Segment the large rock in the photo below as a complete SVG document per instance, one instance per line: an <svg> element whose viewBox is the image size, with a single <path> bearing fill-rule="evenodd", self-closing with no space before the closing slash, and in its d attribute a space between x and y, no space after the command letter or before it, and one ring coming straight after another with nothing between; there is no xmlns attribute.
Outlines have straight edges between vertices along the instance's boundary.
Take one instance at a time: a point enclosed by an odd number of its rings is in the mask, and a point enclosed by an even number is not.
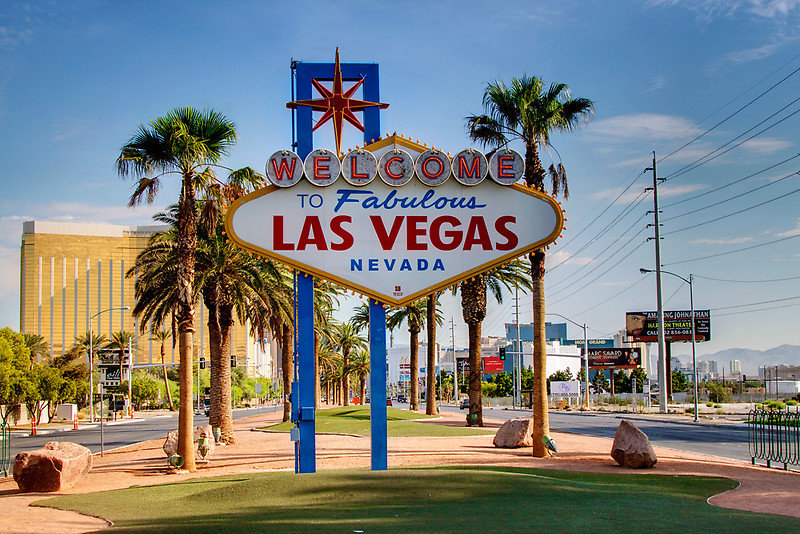
<svg viewBox="0 0 800 534"><path fill-rule="evenodd" d="M91 451L85 447L71 442L47 442L42 449L19 453L15 458L13 469L13 477L22 492L48 492L59 491L71 487L84 475L90 471L93 465L93 459Z"/></svg>
<svg viewBox="0 0 800 534"><path fill-rule="evenodd" d="M646 434L639 429L633 424L626 420L622 420L616 432L612 447L611 455L616 462L623 467L636 468L649 468L656 464L657 458L653 448Z"/></svg>
<svg viewBox="0 0 800 534"><path fill-rule="evenodd" d="M533 445L532 436L533 421L529 418L520 418L506 421L498 430L493 441L495 447L512 448L521 447L525 446L529 447Z"/></svg>
<svg viewBox="0 0 800 534"><path fill-rule="evenodd" d="M193 428L193 438L195 454L195 459L201 459L201 456L198 450L198 441L203 433L208 439L209 451L205 458L210 457L215 448L213 435L212 434L212 427L209 425L199 426ZM168 433L163 448L168 458L178 452L178 430L173 430Z"/></svg>

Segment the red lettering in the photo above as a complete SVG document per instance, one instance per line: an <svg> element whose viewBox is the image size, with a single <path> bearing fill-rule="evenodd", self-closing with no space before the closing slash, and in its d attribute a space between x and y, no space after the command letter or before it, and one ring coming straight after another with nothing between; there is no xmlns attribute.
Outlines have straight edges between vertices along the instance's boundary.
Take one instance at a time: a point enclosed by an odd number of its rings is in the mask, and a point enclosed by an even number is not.
<svg viewBox="0 0 800 534"><path fill-rule="evenodd" d="M512 216L500 216L495 223L495 229L502 237L506 238L506 243L496 243L496 249L502 251L514 249L518 243L518 238L515 233L506 227L507 224L516 223L516 217Z"/></svg>
<svg viewBox="0 0 800 534"><path fill-rule="evenodd" d="M392 249L398 235L403 222L404 216L395 217L391 230L387 233L386 229L380 216L369 216L374 228L374 229L383 250L390 250Z"/></svg>
<svg viewBox="0 0 800 534"><path fill-rule="evenodd" d="M351 178L355 180L356 179L365 179L369 178L368 174L358 174L356 166L357 162L357 156L353 156L355 157L350 158L351 164Z"/></svg>
<svg viewBox="0 0 800 534"><path fill-rule="evenodd" d="M340 251L349 249L354 244L354 237L346 230L342 226L343 223L352 223L352 217L344 215L340 215L333 218L330 223L331 229L335 235L342 239L342 243L331 243L331 249L335 251Z"/></svg>
<svg viewBox="0 0 800 534"><path fill-rule="evenodd" d="M483 250L492 250L492 246L487 228L483 217L476 216L471 218L465 235L463 250L471 250L473 245L480 245Z"/></svg>
<svg viewBox="0 0 800 534"><path fill-rule="evenodd" d="M315 179L326 179L330 177L330 156L319 156L313 158L313 174ZM328 174L320 174L320 171L328 171ZM327 162L327 165L322 164Z"/></svg>
<svg viewBox="0 0 800 534"><path fill-rule="evenodd" d="M463 234L460 230L445 230L443 235L449 239L449 242L442 241L441 225L448 224L455 228L462 224L455 216L440 216L433 220L430 226L430 239L433 246L437 249L445 251L455 250L460 245Z"/></svg>
<svg viewBox="0 0 800 534"><path fill-rule="evenodd" d="M423 161L422 166L422 171L425 176L430 179L434 179L437 178L443 174L444 168L443 164L436 156L431 156ZM428 167L428 163L435 162L437 166L437 170L433 173L429 172Z"/></svg>
<svg viewBox="0 0 800 534"><path fill-rule="evenodd" d="M469 178L476 178L479 176L480 168L480 157L474 157L471 167L468 167L465 156L460 156L458 159L458 175L461 179L465 176Z"/></svg>
<svg viewBox="0 0 800 534"><path fill-rule="evenodd" d="M390 169L390 164L394 162L398 162L402 163L403 159L397 156L389 158L386 162L385 167L385 171L388 176L395 179L399 179L403 177L403 173L397 174L393 173Z"/></svg>
<svg viewBox="0 0 800 534"><path fill-rule="evenodd" d="M320 221L317 216L307 216L302 227L297 247L297 250L305 250L307 246L314 245L319 250L326 250L328 249Z"/></svg>
<svg viewBox="0 0 800 534"><path fill-rule="evenodd" d="M407 232L407 250L427 250L427 242L419 243L418 238L426 234L426 228L418 228L418 224L427 222L427 216L406 216Z"/></svg>
<svg viewBox="0 0 800 534"><path fill-rule="evenodd" d="M513 170L513 166L514 156L498 156L498 176L502 178L514 178ZM509 173L505 171L513 171Z"/></svg>
<svg viewBox="0 0 800 534"><path fill-rule="evenodd" d="M273 250L294 250L294 243L284 243L284 237L283 216L277 215L273 215Z"/></svg>
<svg viewBox="0 0 800 534"><path fill-rule="evenodd" d="M286 159L281 159L279 167L275 159L271 160L274 171L278 180L282 180L284 173L287 174L287 179L291 179L294 173L297 158L291 158L291 165L288 165Z"/></svg>

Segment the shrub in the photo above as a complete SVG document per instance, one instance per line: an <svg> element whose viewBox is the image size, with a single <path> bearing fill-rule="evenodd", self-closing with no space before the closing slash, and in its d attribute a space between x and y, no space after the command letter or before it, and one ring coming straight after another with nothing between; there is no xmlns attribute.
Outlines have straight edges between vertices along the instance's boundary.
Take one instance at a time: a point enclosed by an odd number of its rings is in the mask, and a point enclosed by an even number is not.
<svg viewBox="0 0 800 534"><path fill-rule="evenodd" d="M711 407L713 407L714 403L710 401L704 404L706 405L706 406L710 408Z"/></svg>
<svg viewBox="0 0 800 534"><path fill-rule="evenodd" d="M719 404L715 404L714 403L713 408L718 409L719 409L723 407Z"/></svg>
<svg viewBox="0 0 800 534"><path fill-rule="evenodd" d="M693 414L694 412L694 408L692 407L690 407L685 409L685 413L689 414Z"/></svg>
<svg viewBox="0 0 800 534"><path fill-rule="evenodd" d="M788 406L796 406L799 404L797 400L793 399L790 399L784 402Z"/></svg>
<svg viewBox="0 0 800 534"><path fill-rule="evenodd" d="M732 397L728 389L724 387L720 384L713 382L706 383L706 387L708 391L709 400L715 403L726 402L732 402Z"/></svg>

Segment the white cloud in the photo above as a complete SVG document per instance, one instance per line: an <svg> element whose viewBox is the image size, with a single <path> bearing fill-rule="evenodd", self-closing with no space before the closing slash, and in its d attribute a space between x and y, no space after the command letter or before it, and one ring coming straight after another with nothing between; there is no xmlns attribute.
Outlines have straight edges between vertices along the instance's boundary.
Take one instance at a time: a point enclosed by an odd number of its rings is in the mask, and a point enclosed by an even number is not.
<svg viewBox="0 0 800 534"><path fill-rule="evenodd" d="M790 147L794 144L792 142L776 138L769 138L753 139L742 144L742 147L763 154L770 154Z"/></svg>
<svg viewBox="0 0 800 534"><path fill-rule="evenodd" d="M687 184L678 186L661 186L659 189L659 197L674 197L693 192L705 188L705 184ZM614 199L624 190L621 188L614 188L593 193L591 197L598 200L609 199ZM624 204L633 202L641 198L641 189L632 189L621 196L617 202Z"/></svg>
<svg viewBox="0 0 800 534"><path fill-rule="evenodd" d="M782 237L791 237L800 235L800 219L798 219L796 226L792 229L785 232L775 234L777 235L775 236Z"/></svg>
<svg viewBox="0 0 800 534"><path fill-rule="evenodd" d="M19 295L20 269L19 249L0 247L0 299L10 298Z"/></svg>
<svg viewBox="0 0 800 534"><path fill-rule="evenodd" d="M698 135L701 130L690 120L682 117L658 114L638 114L618 116L594 122L589 125L586 130L591 134L614 140L641 140L656 141L671 140L679 138L687 138Z"/></svg>
<svg viewBox="0 0 800 534"><path fill-rule="evenodd" d="M750 7L748 11L761 17L771 19L788 17L794 11L800 8L800 0L749 0Z"/></svg>
<svg viewBox="0 0 800 534"><path fill-rule="evenodd" d="M737 238L717 239L710 239L706 238L690 241L691 244L725 245L745 243L754 239L753 237L735 237Z"/></svg>
<svg viewBox="0 0 800 534"><path fill-rule="evenodd" d="M660 197L673 197L694 192L705 188L705 184L685 184L687 185L671 186L661 186L658 191Z"/></svg>
<svg viewBox="0 0 800 534"><path fill-rule="evenodd" d="M666 77L663 75L657 75L650 78L642 92L645 93L656 91L662 88L666 85Z"/></svg>
<svg viewBox="0 0 800 534"><path fill-rule="evenodd" d="M7 50L13 50L23 44L30 42L35 32L31 28L18 29L7 26L0 26L0 49Z"/></svg>
<svg viewBox="0 0 800 534"><path fill-rule="evenodd" d="M567 265L573 265L582 266L591 262L593 258L587 257L574 257L567 259L571 254L571 253L565 250L559 250L555 252L549 253L546 257L545 269L550 269L557 265L561 264L562 262Z"/></svg>

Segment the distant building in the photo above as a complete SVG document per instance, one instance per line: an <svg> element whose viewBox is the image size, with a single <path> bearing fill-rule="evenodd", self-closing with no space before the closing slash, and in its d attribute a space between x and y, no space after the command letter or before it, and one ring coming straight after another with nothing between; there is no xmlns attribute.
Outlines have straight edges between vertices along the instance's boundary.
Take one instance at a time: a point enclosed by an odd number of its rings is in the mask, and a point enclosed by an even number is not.
<svg viewBox="0 0 800 534"><path fill-rule="evenodd" d="M730 363L730 372L731 376L740 375L741 373L741 364L740 360L731 360Z"/></svg>
<svg viewBox="0 0 800 534"><path fill-rule="evenodd" d="M567 338L567 323L555 323L545 322L545 335L546 341L558 341L562 344ZM520 323L519 327L520 337L523 343L529 343L533 342L533 324L529 323ZM517 339L517 327L516 323L506 323L506 338L511 342Z"/></svg>

